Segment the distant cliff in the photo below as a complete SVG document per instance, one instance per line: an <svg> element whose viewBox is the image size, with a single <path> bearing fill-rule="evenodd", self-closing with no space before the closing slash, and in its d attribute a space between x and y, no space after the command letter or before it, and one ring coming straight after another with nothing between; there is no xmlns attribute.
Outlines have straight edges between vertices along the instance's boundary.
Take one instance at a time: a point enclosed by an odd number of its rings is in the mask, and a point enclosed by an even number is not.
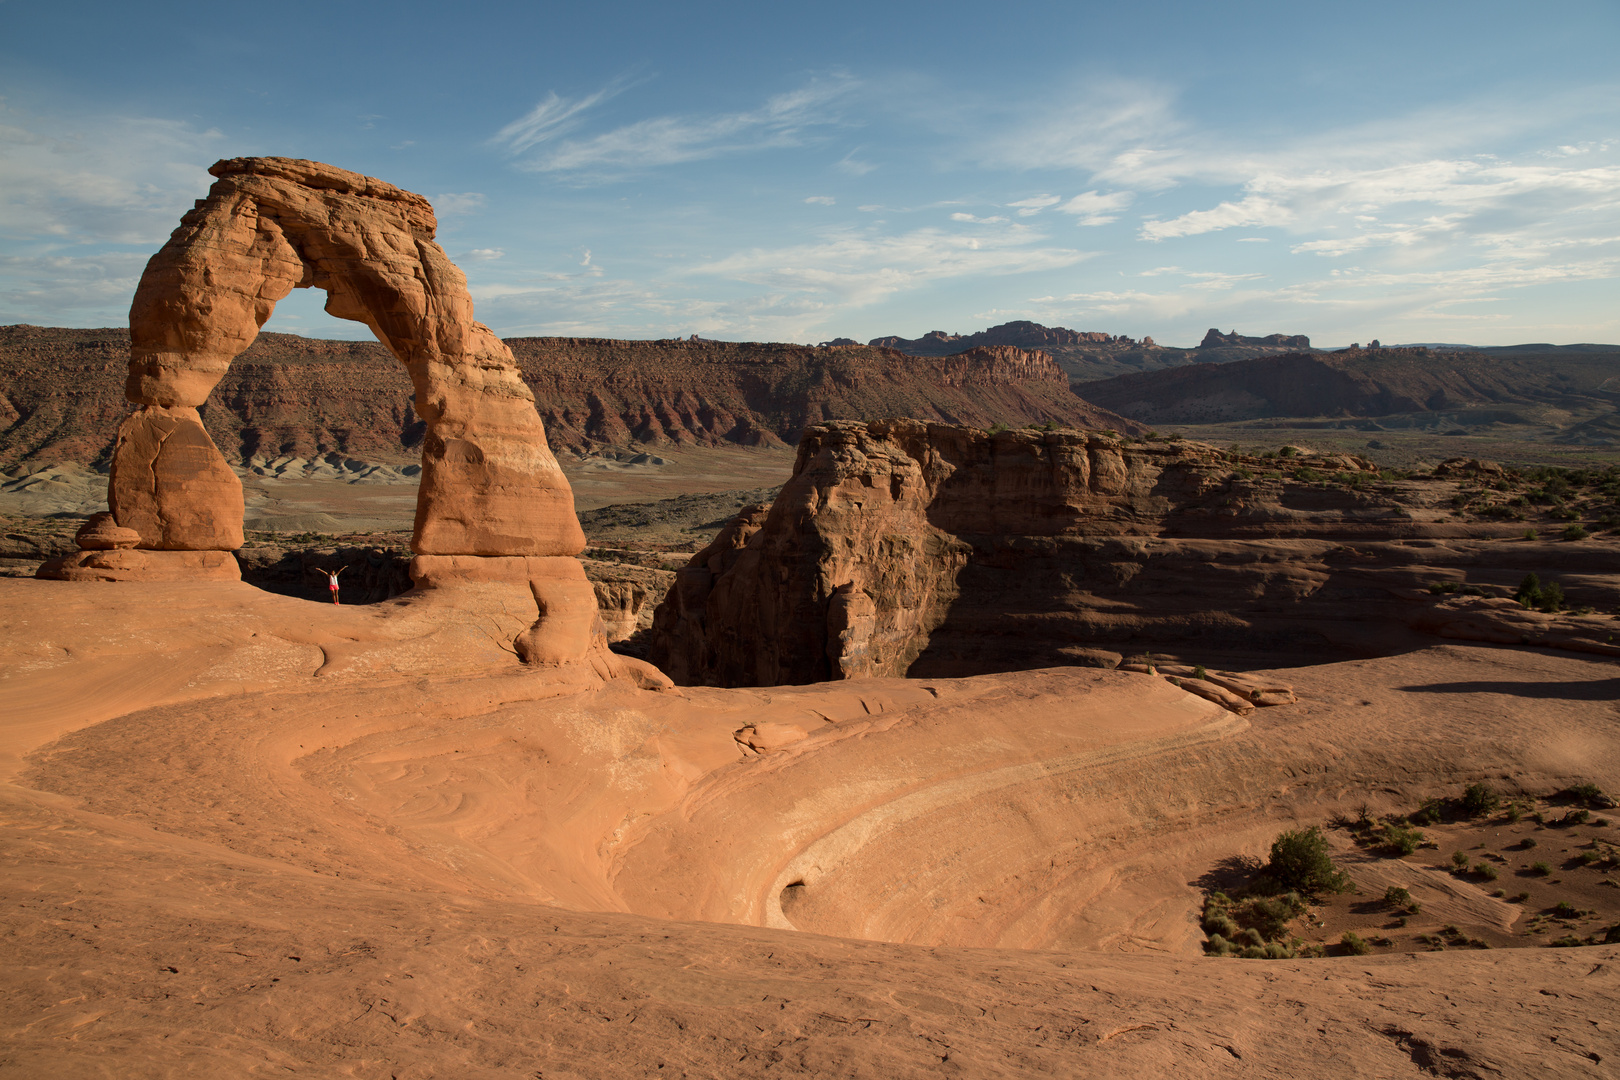
<svg viewBox="0 0 1620 1080"><path fill-rule="evenodd" d="M1013 346L1025 348L1049 348L1054 346L1099 345L1134 345L1139 344L1128 337L1098 332L1083 332L1061 327L1048 327L1029 321L1012 321L969 335L949 334L943 331L932 331L916 339L906 339L896 336L880 337L869 342L870 346L892 348L912 355L927 356L943 356L980 346ZM1141 344L1152 348L1152 338L1145 338Z"/></svg>
<svg viewBox="0 0 1620 1080"><path fill-rule="evenodd" d="M1036 425L1141 431L1141 427L1077 398L1048 354L1008 347L973 348L945 358L921 358L864 346L829 347L706 341L616 341L603 339L517 338L508 342L534 395L554 450L581 449L593 445L779 445L796 443L804 426L827 420L906 415L982 427ZM382 462L411 461L422 434L405 369L376 342L328 341L267 332L237 359L201 411L211 434L230 460L289 455L310 459L331 451ZM109 453L116 426L130 408L122 393L130 340L125 329L80 330L11 325L0 329L0 466L25 460L94 462Z"/></svg>
<svg viewBox="0 0 1620 1080"><path fill-rule="evenodd" d="M1620 379L1620 352L1487 356L1477 353L1407 348L1306 354L1296 353L1123 376L1084 385L1087 399L1146 423L1204 423L1278 417L1378 417L1543 403L1609 408L1620 401L1612 388Z"/></svg>

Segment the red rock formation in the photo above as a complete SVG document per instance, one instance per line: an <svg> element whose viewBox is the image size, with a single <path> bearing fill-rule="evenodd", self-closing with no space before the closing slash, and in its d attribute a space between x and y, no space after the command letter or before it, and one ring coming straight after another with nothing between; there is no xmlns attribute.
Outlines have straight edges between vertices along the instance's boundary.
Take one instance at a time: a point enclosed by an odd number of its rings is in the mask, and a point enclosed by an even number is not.
<svg viewBox="0 0 1620 1080"><path fill-rule="evenodd" d="M218 162L210 171L220 179L148 265L131 308L131 355L126 395L142 407L128 423L113 462L114 512L140 530L146 547L240 546L240 491L189 490L153 470L145 448L173 410L202 406L234 358L251 344L276 303L297 286L326 290L328 313L365 323L405 365L414 386L416 412L426 423L414 548L424 554L569 556L584 548L568 486L546 444L544 430L507 347L475 320L463 277L433 240L437 222L426 200L382 181L313 162L281 158L249 158ZM155 525L184 517L222 523L236 514L235 534ZM166 490L148 500L137 494L150 475ZM213 473L228 472L215 449ZM204 453L193 439L187 453Z"/></svg>
<svg viewBox="0 0 1620 1080"><path fill-rule="evenodd" d="M1003 362L991 354L944 362L861 346L814 348L789 344L548 338L508 339L554 450L605 445L795 445L804 426L830 419L869 419L894 414L975 426L1044 424L1136 431L1146 428L1080 400L1063 384L1061 371L1027 353ZM406 370L377 342L321 340L263 332L232 364L199 412L210 436L233 465L288 456L310 460L334 452L371 461L399 464L416 455L425 433ZM129 351L128 331L0 326L0 415L17 417L0 425L0 466L25 460L94 462L111 456L114 432L129 410L122 390Z"/></svg>
<svg viewBox="0 0 1620 1080"><path fill-rule="evenodd" d="M1121 653L1169 648L1201 662L1233 657L1257 665L1383 654L1422 642L1440 624L1460 637L1481 633L1462 615L1434 615L1429 583L1461 577L1508 592L1527 569L1560 569L1591 603L1614 604L1620 595L1608 573L1620 544L1526 546L1467 538L1478 528L1446 521L1456 485L1442 480L1354 485L1246 478L1212 447L1173 443L1136 443L1074 432L987 432L895 420L817 425L807 431L792 477L772 506L746 509L684 567L655 616L651 658L679 684L769 685L874 675L946 676L1074 663L1117 663ZM1344 458L1313 465L1355 473L1371 466ZM1568 628L1529 638L1554 644L1571 636Z"/></svg>

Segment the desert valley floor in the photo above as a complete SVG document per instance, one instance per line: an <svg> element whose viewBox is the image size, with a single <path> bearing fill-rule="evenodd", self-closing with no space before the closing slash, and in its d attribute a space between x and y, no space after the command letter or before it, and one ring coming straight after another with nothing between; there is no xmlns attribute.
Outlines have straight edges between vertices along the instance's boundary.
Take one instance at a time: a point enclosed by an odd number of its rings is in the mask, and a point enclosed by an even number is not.
<svg viewBox="0 0 1620 1080"><path fill-rule="evenodd" d="M231 584L80 583L0 579L5 954L0 1075L70 1077L344 1075L360 1077L853 1076L1610 1076L1620 1055L1620 946L1472 949L1275 961L1204 958L1198 919L1204 885L1237 859L1263 855L1278 830L1364 809L1396 813L1477 780L1529 795L1620 774L1613 661L1542 649L1460 644L1286 671L1299 703L1238 716L1147 674L1075 667L942 680L886 679L774 689L579 689L517 664L508 651L513 614L408 595L381 604L334 608ZM1364 894L1404 883L1432 920L1520 933L1518 909L1429 861L1360 861L1342 829L1328 832Z"/></svg>

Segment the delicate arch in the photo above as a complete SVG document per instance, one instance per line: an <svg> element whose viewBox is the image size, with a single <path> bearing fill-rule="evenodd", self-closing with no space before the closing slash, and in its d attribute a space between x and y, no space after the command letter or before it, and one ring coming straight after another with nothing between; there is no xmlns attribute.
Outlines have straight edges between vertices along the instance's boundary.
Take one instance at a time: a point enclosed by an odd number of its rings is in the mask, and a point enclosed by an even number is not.
<svg viewBox="0 0 1620 1080"><path fill-rule="evenodd" d="M187 550L234 549L242 544L242 495L240 483L203 429L196 411L237 356L250 345L279 300L300 286L324 289L330 315L365 323L406 367L414 384L417 413L426 423L413 549L420 554L557 556L576 554L585 547L568 484L547 445L544 428L508 347L476 320L464 277L435 242L436 219L427 199L376 179L307 160L242 157L218 162L208 171L219 179L147 265L131 307L132 349L125 394L140 407L121 427L109 487L109 504L119 524L139 532L142 547Z"/></svg>

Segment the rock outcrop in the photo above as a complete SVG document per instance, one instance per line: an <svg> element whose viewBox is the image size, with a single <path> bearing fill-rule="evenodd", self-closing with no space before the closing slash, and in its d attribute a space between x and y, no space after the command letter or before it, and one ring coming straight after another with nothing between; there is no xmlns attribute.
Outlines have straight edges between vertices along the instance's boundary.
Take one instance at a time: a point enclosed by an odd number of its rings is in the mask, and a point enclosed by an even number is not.
<svg viewBox="0 0 1620 1080"><path fill-rule="evenodd" d="M415 412L424 422L421 488L413 547L421 554L503 556L569 556L584 548L568 487L546 443L543 426L508 349L474 317L464 278L434 241L436 220L426 199L378 180L322 164L281 157L222 160L209 170L219 179L147 266L131 307L131 353L125 394L140 407L121 432L110 487L114 514L141 533L145 547L209 549L240 546L240 486L185 483L186 476L233 477L191 412L205 403L235 357L250 345L277 302L298 286L326 291L328 313L365 323L405 365L415 392ZM153 452L173 424L186 435L183 460L169 467ZM235 516L234 532L219 528Z"/></svg>
<svg viewBox="0 0 1620 1080"><path fill-rule="evenodd" d="M1224 335L1215 328L1210 328L1198 347L1200 349L1214 349L1226 346L1264 346L1282 349L1301 350L1311 349L1308 335L1286 335L1278 333L1262 336L1250 336L1240 335L1234 330Z"/></svg>
<svg viewBox="0 0 1620 1080"><path fill-rule="evenodd" d="M1608 572L1618 554L1613 542L1537 546L1477 539L1481 529L1449 520L1456 485L1448 481L1380 481L1367 463L1348 458L1308 462L1319 480L1253 476L1257 461L1235 460L1212 447L1174 442L1143 443L1069 431L990 433L905 420L817 425L806 432L792 478L772 505L749 507L684 567L655 615L650 659L682 684L769 685L877 675L949 676L1065 664L1117 663L1120 654L1169 650L1201 663L1223 657L1227 666L1263 666L1385 654L1432 639L1433 583L1462 578L1508 594L1527 570L1556 570L1591 603L1613 605L1620 594Z"/></svg>

